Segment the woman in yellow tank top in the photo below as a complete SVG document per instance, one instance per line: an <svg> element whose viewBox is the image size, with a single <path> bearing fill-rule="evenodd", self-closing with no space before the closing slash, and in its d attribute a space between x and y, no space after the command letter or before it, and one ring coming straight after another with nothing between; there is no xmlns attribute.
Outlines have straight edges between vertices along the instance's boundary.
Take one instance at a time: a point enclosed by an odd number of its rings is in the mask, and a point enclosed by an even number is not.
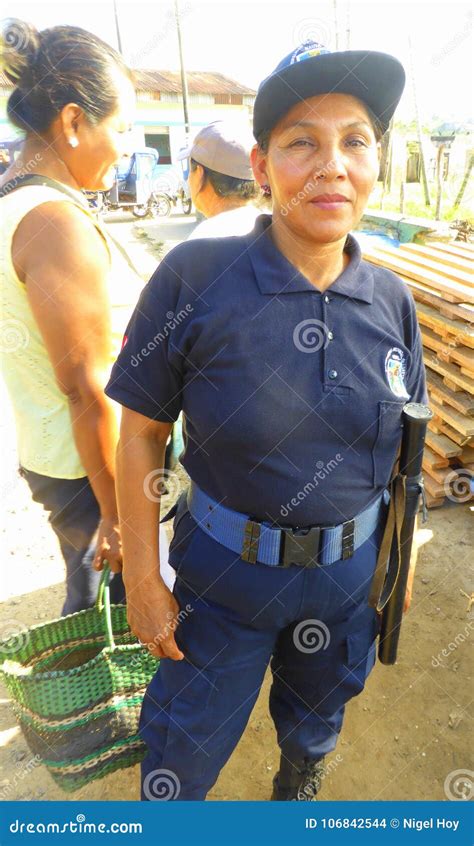
<svg viewBox="0 0 474 846"><path fill-rule="evenodd" d="M8 21L3 34L4 70L15 86L8 103L8 118L26 134L20 156L0 178L2 223L1 318L4 331L13 341L3 352L3 374L11 397L17 427L20 471L30 485L34 499L44 504L60 543L67 570L67 592L63 615L93 605L104 559L110 563L112 601L124 601L121 548L114 483L114 464L119 431L114 404L102 392L133 306L138 298L141 282L89 212L80 189L107 190L113 185L115 163L128 151L136 97L130 72L119 55L94 35L75 27L59 26L39 32L21 21ZM20 184L26 173L47 177L47 185Z"/></svg>

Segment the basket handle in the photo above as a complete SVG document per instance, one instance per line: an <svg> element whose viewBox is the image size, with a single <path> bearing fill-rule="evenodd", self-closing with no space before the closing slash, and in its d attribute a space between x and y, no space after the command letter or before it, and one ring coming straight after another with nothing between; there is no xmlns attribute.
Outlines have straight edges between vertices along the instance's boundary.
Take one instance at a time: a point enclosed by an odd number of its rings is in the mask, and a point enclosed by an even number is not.
<svg viewBox="0 0 474 846"><path fill-rule="evenodd" d="M96 606L100 613L104 610L105 633L106 643L108 647L114 650L116 646L113 635L110 602L110 596L109 579L110 569L107 560L103 561L103 569L99 585Z"/></svg>

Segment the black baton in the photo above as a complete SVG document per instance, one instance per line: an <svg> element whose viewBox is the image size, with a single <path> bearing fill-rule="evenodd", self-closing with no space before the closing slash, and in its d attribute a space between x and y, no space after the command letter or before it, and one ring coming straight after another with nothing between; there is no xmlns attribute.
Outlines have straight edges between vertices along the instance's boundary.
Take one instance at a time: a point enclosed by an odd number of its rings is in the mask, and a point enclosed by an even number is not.
<svg viewBox="0 0 474 846"><path fill-rule="evenodd" d="M397 548L397 538L393 539L390 557L400 554L398 576L392 593L383 610L378 651L379 660L384 664L391 665L396 662L398 644L409 572L415 520L419 507L420 497L423 493L422 464L425 437L428 421L434 416L427 405L409 402L402 411L403 428L399 462L399 474L405 477L405 505L401 530L399 552Z"/></svg>

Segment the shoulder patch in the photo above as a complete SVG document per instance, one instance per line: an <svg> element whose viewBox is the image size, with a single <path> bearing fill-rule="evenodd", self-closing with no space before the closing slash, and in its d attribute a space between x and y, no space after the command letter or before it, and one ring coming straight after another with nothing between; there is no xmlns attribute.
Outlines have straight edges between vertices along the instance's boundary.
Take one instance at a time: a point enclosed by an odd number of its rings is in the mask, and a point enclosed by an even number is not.
<svg viewBox="0 0 474 846"><path fill-rule="evenodd" d="M385 359L385 372L388 384L393 394L399 398L410 399L406 389L405 384L406 362L404 353L400 348L392 347L388 352Z"/></svg>

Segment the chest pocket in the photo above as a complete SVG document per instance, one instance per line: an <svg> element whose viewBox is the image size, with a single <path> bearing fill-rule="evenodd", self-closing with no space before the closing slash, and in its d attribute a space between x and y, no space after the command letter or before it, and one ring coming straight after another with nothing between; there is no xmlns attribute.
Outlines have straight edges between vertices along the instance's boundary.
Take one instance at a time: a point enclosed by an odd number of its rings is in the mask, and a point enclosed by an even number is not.
<svg viewBox="0 0 474 846"><path fill-rule="evenodd" d="M390 401L379 401L378 406L378 417L377 434L372 453L373 465L373 479L375 487L385 486L389 481L401 439L402 429L402 412L407 400L402 399Z"/></svg>

